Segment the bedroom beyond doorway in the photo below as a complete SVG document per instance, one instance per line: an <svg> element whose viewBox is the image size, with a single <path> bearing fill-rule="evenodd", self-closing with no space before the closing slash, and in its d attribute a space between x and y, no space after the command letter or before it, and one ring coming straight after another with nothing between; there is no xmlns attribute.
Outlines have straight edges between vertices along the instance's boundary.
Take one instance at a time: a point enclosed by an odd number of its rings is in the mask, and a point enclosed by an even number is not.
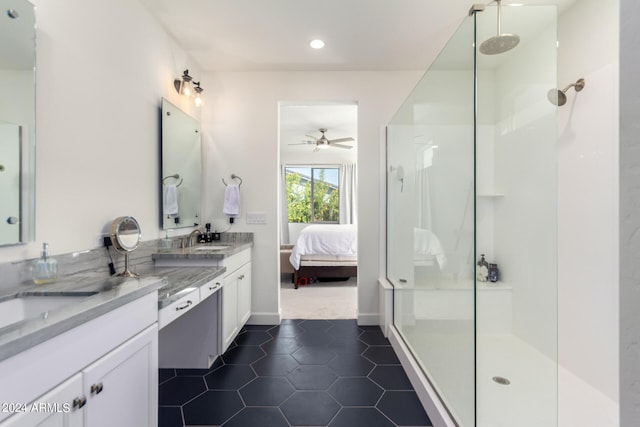
<svg viewBox="0 0 640 427"><path fill-rule="evenodd" d="M357 135L357 104L353 102L307 102L281 102L279 106L279 191L280 265L281 280L280 295L280 311L284 319L354 319L358 317L357 258L357 195L356 168L358 140ZM286 251L295 254L289 264Z"/></svg>

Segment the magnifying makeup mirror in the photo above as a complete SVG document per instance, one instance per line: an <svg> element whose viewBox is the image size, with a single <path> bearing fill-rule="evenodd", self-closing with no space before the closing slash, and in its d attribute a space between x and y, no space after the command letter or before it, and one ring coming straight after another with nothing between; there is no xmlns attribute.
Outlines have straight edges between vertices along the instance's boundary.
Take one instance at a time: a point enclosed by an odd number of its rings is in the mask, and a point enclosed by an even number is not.
<svg viewBox="0 0 640 427"><path fill-rule="evenodd" d="M117 252L124 254L125 260L125 270L118 276L129 277L137 277L139 275L129 270L129 253L137 248L141 238L140 228L138 223L133 217L127 216L123 216L115 219L112 223L110 231L110 235L113 246Z"/></svg>

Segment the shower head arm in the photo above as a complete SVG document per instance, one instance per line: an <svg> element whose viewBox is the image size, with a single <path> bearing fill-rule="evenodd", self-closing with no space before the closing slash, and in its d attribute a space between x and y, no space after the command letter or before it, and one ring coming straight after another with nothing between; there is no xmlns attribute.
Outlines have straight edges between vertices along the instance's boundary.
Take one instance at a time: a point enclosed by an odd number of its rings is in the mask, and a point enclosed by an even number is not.
<svg viewBox="0 0 640 427"><path fill-rule="evenodd" d="M580 78L582 79L578 79L575 83L572 83L565 87L561 92L566 93L570 88L574 87L576 92L580 92L584 88L585 84L584 78Z"/></svg>

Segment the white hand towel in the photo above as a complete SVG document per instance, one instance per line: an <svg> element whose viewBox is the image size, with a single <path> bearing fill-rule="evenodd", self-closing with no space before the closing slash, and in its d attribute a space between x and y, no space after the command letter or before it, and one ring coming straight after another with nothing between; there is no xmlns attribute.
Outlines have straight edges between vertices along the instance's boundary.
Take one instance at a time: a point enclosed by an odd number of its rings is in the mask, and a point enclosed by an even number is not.
<svg viewBox="0 0 640 427"><path fill-rule="evenodd" d="M164 185L163 192L163 209L165 215L176 216L178 215L178 193L176 185Z"/></svg>
<svg viewBox="0 0 640 427"><path fill-rule="evenodd" d="M236 217L240 216L240 189L239 185L228 185L225 190L224 202L223 213L229 216Z"/></svg>

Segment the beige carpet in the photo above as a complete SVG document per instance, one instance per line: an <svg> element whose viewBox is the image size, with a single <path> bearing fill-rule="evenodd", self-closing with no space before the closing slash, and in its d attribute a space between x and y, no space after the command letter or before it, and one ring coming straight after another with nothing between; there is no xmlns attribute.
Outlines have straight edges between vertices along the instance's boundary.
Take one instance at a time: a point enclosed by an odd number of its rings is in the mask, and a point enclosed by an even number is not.
<svg viewBox="0 0 640 427"><path fill-rule="evenodd" d="M351 278L347 281L335 282L318 282L295 289L293 284L285 280L281 281L281 311L284 319L357 319L357 295L356 278Z"/></svg>

